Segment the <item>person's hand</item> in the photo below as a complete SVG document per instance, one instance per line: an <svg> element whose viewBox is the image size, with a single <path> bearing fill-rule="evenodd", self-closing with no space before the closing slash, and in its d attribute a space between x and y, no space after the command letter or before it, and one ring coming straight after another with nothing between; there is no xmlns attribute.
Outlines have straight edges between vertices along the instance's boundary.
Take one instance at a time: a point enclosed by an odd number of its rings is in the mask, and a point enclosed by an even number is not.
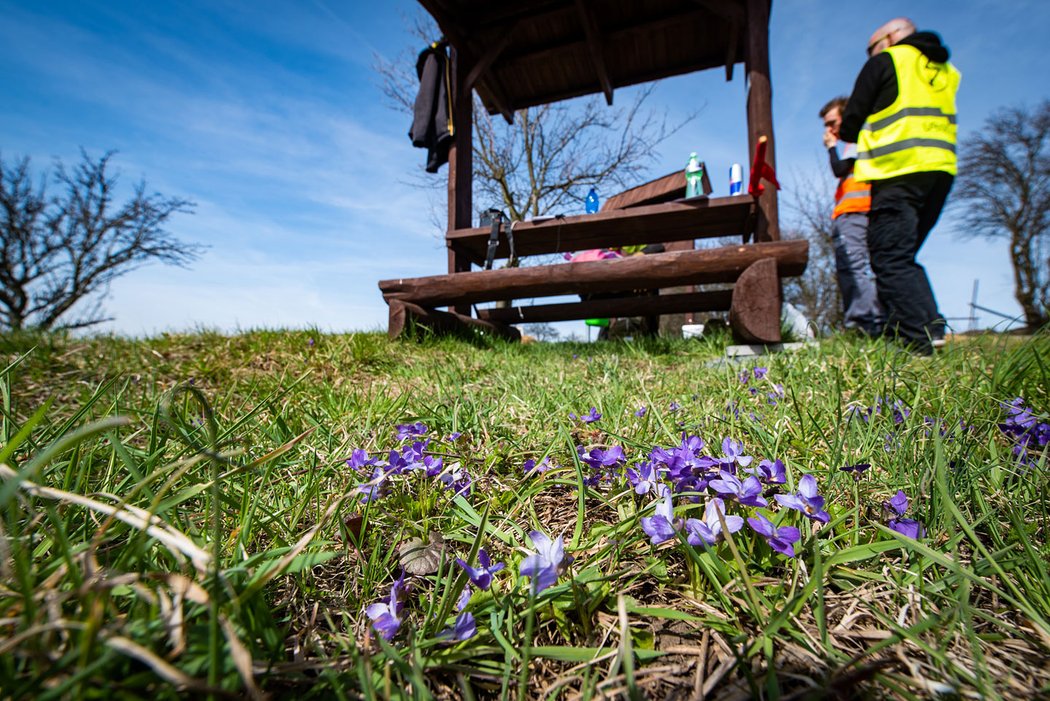
<svg viewBox="0 0 1050 701"><path fill-rule="evenodd" d="M832 132L831 128L825 128L823 136L823 141L826 148L831 148L837 143L838 139Z"/></svg>

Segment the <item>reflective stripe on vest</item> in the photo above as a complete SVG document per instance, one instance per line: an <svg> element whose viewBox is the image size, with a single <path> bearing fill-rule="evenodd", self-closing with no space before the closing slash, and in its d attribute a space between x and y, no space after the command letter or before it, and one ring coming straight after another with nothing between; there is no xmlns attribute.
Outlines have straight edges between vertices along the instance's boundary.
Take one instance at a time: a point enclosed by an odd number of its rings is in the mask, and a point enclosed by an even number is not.
<svg viewBox="0 0 1050 701"><path fill-rule="evenodd" d="M880 180L916 172L941 171L956 174L956 136L957 126L955 97L962 74L949 63L937 63L930 60L917 48L907 45L897 45L886 50L893 62L898 86L898 98L888 107L870 116L860 131L854 177L864 181Z"/></svg>
<svg viewBox="0 0 1050 701"><path fill-rule="evenodd" d="M846 213L865 213L870 211L871 205L870 186L866 183L857 182L851 174L840 179L835 195L835 205L832 216L834 218Z"/></svg>

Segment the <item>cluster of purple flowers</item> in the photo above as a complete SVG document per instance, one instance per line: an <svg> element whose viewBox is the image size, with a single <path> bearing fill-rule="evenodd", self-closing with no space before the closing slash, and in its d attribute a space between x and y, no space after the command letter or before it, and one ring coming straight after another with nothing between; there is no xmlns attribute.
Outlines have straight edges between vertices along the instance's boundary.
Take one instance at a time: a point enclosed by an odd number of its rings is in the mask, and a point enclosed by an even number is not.
<svg viewBox="0 0 1050 701"><path fill-rule="evenodd" d="M758 396L763 390L751 383L753 379L756 383L765 378L768 372L768 368L764 367L756 367L750 370L745 370L740 373L739 380L742 385L750 385L747 390L752 397ZM785 395L783 384L774 383L768 386L772 389L765 392L766 401L771 406L776 406ZM730 407L738 417L740 411L736 408L735 403L730 403ZM754 420L760 420L759 416L751 412L750 417Z"/></svg>
<svg viewBox="0 0 1050 701"><path fill-rule="evenodd" d="M690 545L714 545L723 538L725 532L736 533L745 523L744 517L727 512L727 504L739 507L768 508L770 494L781 507L797 510L810 519L826 523L831 519L824 509L824 498L817 493L815 478L808 474L801 478L798 492L793 494L774 494L787 480L785 464L780 460L761 460L756 464L753 456L747 455L742 443L726 436L721 443L721 456L704 454L704 441L698 436L684 434L680 445L670 449L655 447L646 459L625 471L626 480L638 495L652 494L657 498L654 513L641 519L642 528L653 544L664 543L682 532ZM777 527L763 515L758 513L746 522L777 551L794 557L794 544L801 538L797 528ZM704 492L708 494L702 519L674 517L674 497L696 503ZM598 459L580 457L596 469L602 465Z"/></svg>
<svg viewBox="0 0 1050 701"><path fill-rule="evenodd" d="M403 571L393 585L389 597L382 601L365 607L365 613L372 623L373 629L386 640L392 639L401 628L403 611L409 588L405 581L405 574ZM475 618L470 612L463 610L468 606L472 593L470 586L465 586L457 601L456 608L459 614L452 625L439 633L437 637L448 643L464 641L474 636L477 630ZM487 551L481 548L478 553L478 567L473 567L461 558L456 558L456 563L467 573L470 583L484 592L491 587L494 574L504 568L504 563L493 563Z"/></svg>
<svg viewBox="0 0 1050 701"><path fill-rule="evenodd" d="M1004 404L1003 409L1008 413L1005 422L999 424L999 429L1013 441L1012 451L1023 465L1033 466L1038 462L1039 454L1045 452L1046 447L1050 442L1050 423L1040 420L1026 404L1023 398L1019 397L1008 404Z"/></svg>
<svg viewBox="0 0 1050 701"><path fill-rule="evenodd" d="M578 416L574 413L569 413L569 418L572 420L579 420L585 424L590 424L596 422L601 419L602 415L593 405L588 413Z"/></svg>
<svg viewBox="0 0 1050 701"><path fill-rule="evenodd" d="M364 471L368 475L366 481L356 488L361 495L361 501L367 502L382 498L393 476L421 473L442 483L445 489L453 490L456 495L470 493L473 481L466 469L458 462L446 465L444 459L427 452L432 439L425 436L430 431L425 424L418 422L413 424L398 425L396 438L402 445L389 451L384 461L362 449L354 449L346 464L356 471ZM445 440L453 444L460 434L454 433Z"/></svg>

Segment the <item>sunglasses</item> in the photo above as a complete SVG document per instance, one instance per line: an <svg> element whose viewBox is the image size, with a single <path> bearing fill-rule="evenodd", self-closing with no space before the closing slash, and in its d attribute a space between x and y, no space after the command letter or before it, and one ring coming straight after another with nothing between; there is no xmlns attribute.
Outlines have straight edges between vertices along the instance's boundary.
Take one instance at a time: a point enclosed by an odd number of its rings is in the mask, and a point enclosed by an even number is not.
<svg viewBox="0 0 1050 701"><path fill-rule="evenodd" d="M876 40L867 47L867 55L869 58L872 57L877 47L884 41L890 38L891 32L881 37Z"/></svg>

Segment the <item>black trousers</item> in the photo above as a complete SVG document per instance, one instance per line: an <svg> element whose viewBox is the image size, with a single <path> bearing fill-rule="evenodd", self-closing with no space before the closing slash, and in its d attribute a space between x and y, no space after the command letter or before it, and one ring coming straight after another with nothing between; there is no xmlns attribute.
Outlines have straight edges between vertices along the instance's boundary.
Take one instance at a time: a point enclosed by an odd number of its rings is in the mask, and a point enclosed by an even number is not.
<svg viewBox="0 0 1050 701"><path fill-rule="evenodd" d="M916 260L918 252L939 217L955 178L946 172L932 171L910 174L872 183L872 202L867 239L879 299L886 312L887 322L885 334L899 339L920 353L932 353L931 339L943 337L945 323L938 309L926 271Z"/></svg>

